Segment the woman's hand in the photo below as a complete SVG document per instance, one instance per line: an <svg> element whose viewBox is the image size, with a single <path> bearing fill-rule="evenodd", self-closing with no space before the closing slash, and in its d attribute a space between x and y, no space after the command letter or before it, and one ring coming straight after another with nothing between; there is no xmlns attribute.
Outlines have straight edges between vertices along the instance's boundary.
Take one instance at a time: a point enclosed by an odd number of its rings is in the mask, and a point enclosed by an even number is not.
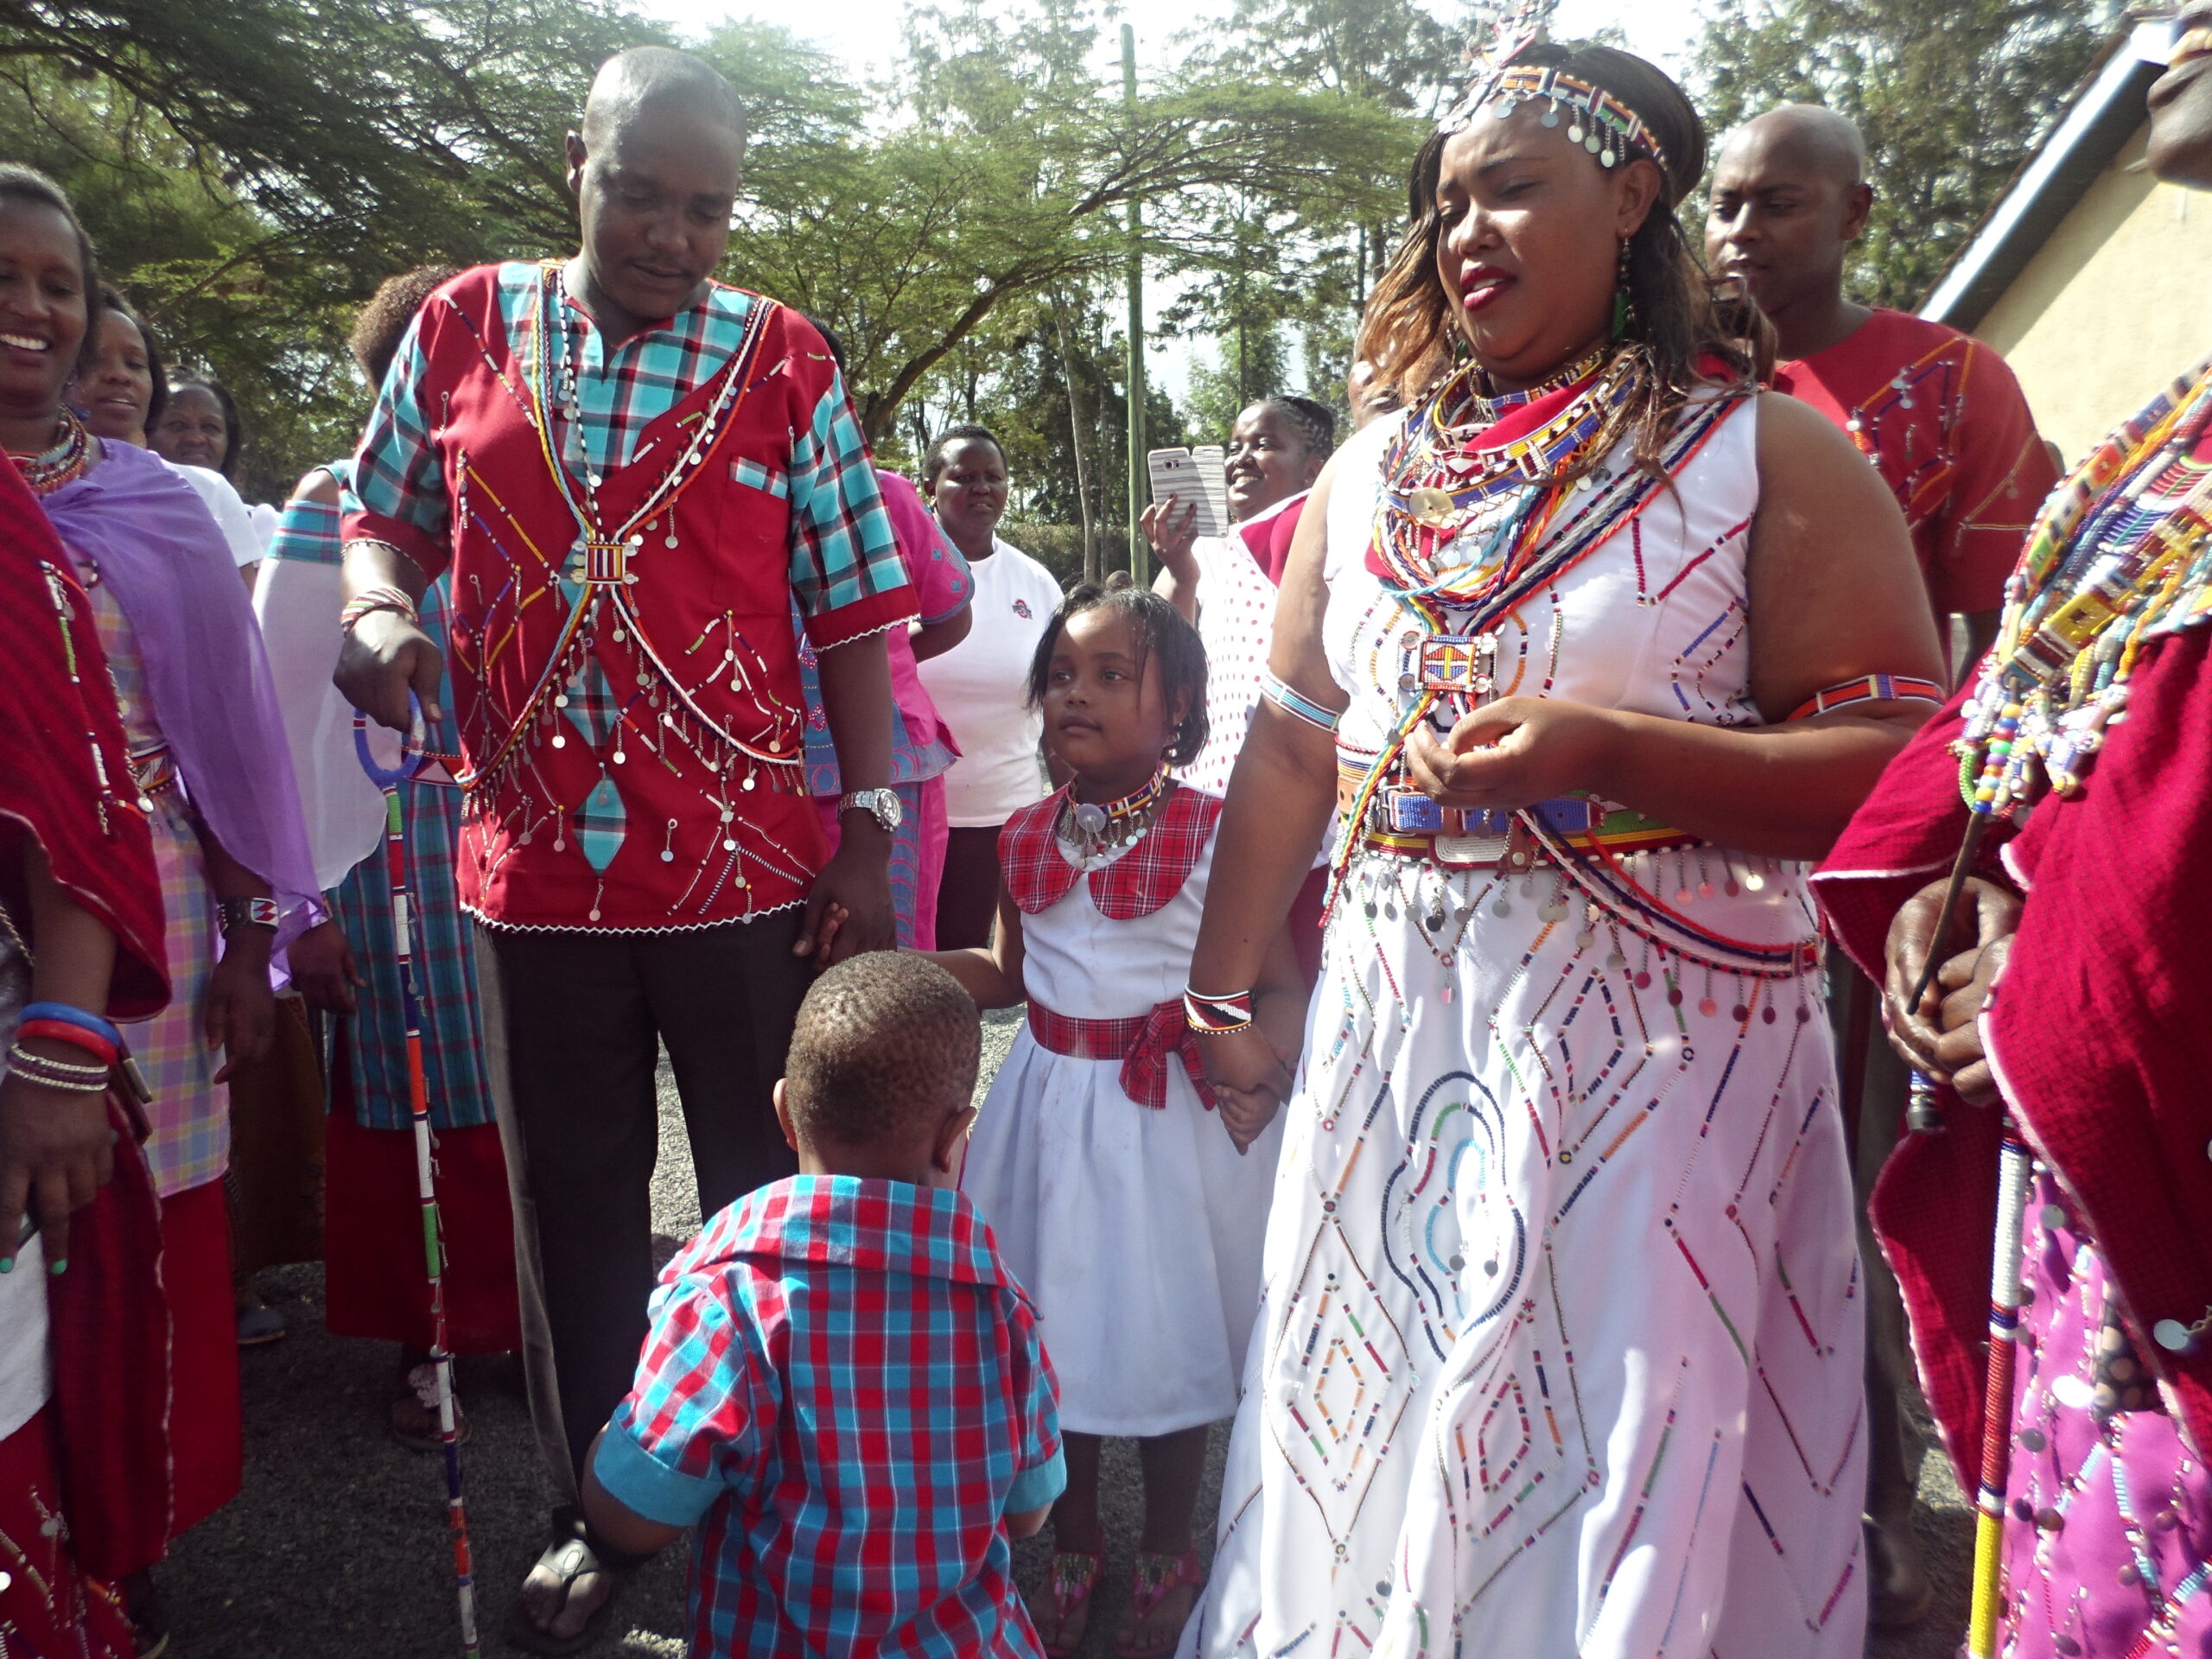
<svg viewBox="0 0 2212 1659"><path fill-rule="evenodd" d="M274 1029L274 999L269 981L270 945L273 937L267 930L247 927L234 931L211 976L203 1008L203 1027L209 1049L223 1048L226 1058L213 1081L228 1083L238 1071L264 1058L271 1045Z"/></svg>
<svg viewBox="0 0 2212 1659"><path fill-rule="evenodd" d="M1910 1065L1938 1084L1947 1084L1974 1104L1995 1099L1994 1085L1981 1047L1978 1014L2004 964L2023 909L2021 899L1999 884L1975 876L1966 883L1948 940L1935 938L1948 880L1929 884L1900 907L1887 938L1883 1008L1891 1045ZM1944 960L1928 994L1915 1004L1910 996L1931 950L1945 947L1964 937L1972 943Z"/></svg>
<svg viewBox="0 0 2212 1659"><path fill-rule="evenodd" d="M1185 505L1173 493L1165 499L1150 504L1141 512L1140 527L1164 567L1181 580L1196 581L1196 569L1192 555L1198 506L1196 501Z"/></svg>
<svg viewBox="0 0 2212 1659"><path fill-rule="evenodd" d="M355 989L366 984L351 952L349 942L341 925L334 917L307 931L288 948L288 961L292 982L308 1005L326 1012L349 1016L356 1012Z"/></svg>
<svg viewBox="0 0 2212 1659"><path fill-rule="evenodd" d="M70 1212L90 1203L111 1176L113 1136L107 1120L104 1090L63 1090L43 1087L13 1071L0 1080L0 1257L11 1269L24 1217L33 1217L41 1232L49 1273L60 1274L67 1261ZM31 1051L79 1065L85 1063L84 1052L66 1046L34 1041Z"/></svg>
<svg viewBox="0 0 2212 1659"><path fill-rule="evenodd" d="M1287 1058L1255 1027L1233 1033L1198 1036L1199 1052L1224 1126L1242 1155L1266 1128L1293 1090L1294 1079L1287 1064Z"/></svg>
<svg viewBox="0 0 2212 1659"><path fill-rule="evenodd" d="M1415 727L1405 747L1408 772L1417 788L1442 804L1457 808L1521 808L1580 789L1595 790L1605 775L1620 732L1611 712L1570 701L1516 696L1489 703L1457 721L1446 741L1440 741L1425 720Z"/></svg>

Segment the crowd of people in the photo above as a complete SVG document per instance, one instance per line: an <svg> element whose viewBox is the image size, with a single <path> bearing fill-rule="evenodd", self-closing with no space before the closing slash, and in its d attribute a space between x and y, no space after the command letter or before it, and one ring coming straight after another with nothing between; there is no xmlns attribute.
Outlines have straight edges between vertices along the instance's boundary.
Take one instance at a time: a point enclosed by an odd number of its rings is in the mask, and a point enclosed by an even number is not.
<svg viewBox="0 0 2212 1659"><path fill-rule="evenodd" d="M1144 514L1158 580L1062 586L999 531L1014 480L989 429L946 428L909 479L874 464L830 329L721 280L746 124L730 85L683 53L637 48L603 66L565 152L581 231L573 255L395 276L362 309L351 344L373 401L359 441L270 509L237 495L238 410L213 379L174 376L60 188L0 165L0 1652L148 1659L168 1643L156 1567L241 1482L240 1349L283 1336L251 1278L315 1233L329 1327L397 1356L378 1411L409 1447L457 1445L450 1356L518 1351L552 1507L543 1550L500 1618L514 1647L557 1655L594 1642L636 1567L690 1531L692 1653L1802 1655L1848 1656L1931 1603L1913 1531L1916 1387L1982 1515L1976 1654L2212 1656L2212 1162L2190 830L2212 804L2203 620L2212 610L2212 370L2193 367L2065 474L2000 357L1968 336L1847 297L1845 262L1873 206L1859 134L1831 111L1784 105L1719 143L1658 68L1511 23L1413 164L1405 230L1365 308L1346 393L1353 431L1307 397L1255 402L1227 435L1225 535L1171 496ZM2212 24L2183 16L2149 107L2158 175L2212 188ZM705 1228L657 1272L649 1215L663 1054L679 1094ZM1103 1586L1102 1439L1136 1440L1145 1516L1131 1583ZM978 1009L1027 1009L980 1109ZM1211 1552L1197 1507L1210 1430L1231 1424ZM1009 1541L1051 1528L1050 1571L1017 1588ZM1707 188L1701 248L1679 211Z"/></svg>

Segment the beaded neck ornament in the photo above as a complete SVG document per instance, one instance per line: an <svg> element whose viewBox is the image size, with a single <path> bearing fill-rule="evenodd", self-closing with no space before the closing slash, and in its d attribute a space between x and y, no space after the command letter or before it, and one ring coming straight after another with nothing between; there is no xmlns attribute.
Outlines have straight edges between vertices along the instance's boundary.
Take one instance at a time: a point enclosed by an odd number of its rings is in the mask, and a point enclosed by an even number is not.
<svg viewBox="0 0 2212 1659"><path fill-rule="evenodd" d="M1441 121L1438 130L1448 134L1465 130L1485 109L1498 120L1510 118L1523 101L1544 104L1541 124L1551 130L1565 124L1567 137L1610 168L1640 155L1667 170L1668 154L1640 115L1612 92L1553 66L1514 63L1520 53L1542 39L1556 0L1523 0L1500 22L1493 43L1482 57L1482 67L1468 92Z"/></svg>
<svg viewBox="0 0 2212 1659"><path fill-rule="evenodd" d="M41 496L50 494L82 475L90 463L90 434L75 413L64 405L60 411L55 443L34 456L8 453L30 489Z"/></svg>
<svg viewBox="0 0 2212 1659"><path fill-rule="evenodd" d="M1077 849L1078 861L1085 865L1134 845L1141 839L1169 794L1173 785L1164 762L1141 787L1122 798L1107 803L1078 802L1071 792L1060 815L1059 835Z"/></svg>
<svg viewBox="0 0 2212 1659"><path fill-rule="evenodd" d="M2103 442L2046 504L2007 588L1999 636L1964 708L1966 730L1953 747L1961 761L1961 791L1977 817L2005 817L2048 788L2062 797L2077 796L2107 727L2124 716L2131 675L2147 642L2212 618L2212 462L2193 454L2212 426L2212 362L2173 385Z"/></svg>

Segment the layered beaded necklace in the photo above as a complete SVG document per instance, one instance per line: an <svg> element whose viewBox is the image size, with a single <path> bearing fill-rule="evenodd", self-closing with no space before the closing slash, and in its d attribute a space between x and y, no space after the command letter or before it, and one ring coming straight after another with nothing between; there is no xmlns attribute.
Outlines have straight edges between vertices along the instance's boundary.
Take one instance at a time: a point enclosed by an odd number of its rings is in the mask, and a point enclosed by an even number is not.
<svg viewBox="0 0 2212 1659"><path fill-rule="evenodd" d="M1163 762L1144 785L1124 797L1105 803L1077 802L1070 792L1059 816L1058 837L1076 849L1078 863L1086 868L1138 842L1171 793L1173 784Z"/></svg>
<svg viewBox="0 0 2212 1659"><path fill-rule="evenodd" d="M1999 635L1965 708L1966 730L1953 747L1961 761L1961 791L1979 819L2003 817L2049 788L2063 798L2078 794L2107 726L2123 716L2132 673L2147 642L2212 616L2212 462L2193 455L2212 423L2212 363L2174 385L2103 442L2046 505L2007 588Z"/></svg>
<svg viewBox="0 0 2212 1659"><path fill-rule="evenodd" d="M90 435L79 418L65 405L60 410L55 442L39 454L21 454L10 450L9 456L32 490L41 496L51 494L81 476L89 466L91 454Z"/></svg>

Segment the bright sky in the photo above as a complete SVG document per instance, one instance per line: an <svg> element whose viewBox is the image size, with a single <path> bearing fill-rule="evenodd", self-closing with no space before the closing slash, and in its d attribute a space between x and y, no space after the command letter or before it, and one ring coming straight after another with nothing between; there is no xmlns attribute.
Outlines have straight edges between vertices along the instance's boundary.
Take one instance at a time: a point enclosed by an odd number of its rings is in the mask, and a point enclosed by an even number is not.
<svg viewBox="0 0 2212 1659"><path fill-rule="evenodd" d="M702 32L727 16L753 17L784 25L836 53L863 76L887 72L902 42L907 0L835 0L817 11L756 0L639 0L644 10L683 30ZM1549 31L1554 38L1572 39L1611 24L1624 31L1632 49L1678 74L1698 29L1700 0L1560 0ZM1229 16L1233 0L1122 0L1119 18L1135 28L1141 76L1155 73L1173 61L1179 34ZM1155 337L1150 375L1179 399L1186 387L1194 347L1191 341ZM1109 73L1119 53L1117 29L1101 29L1101 73ZM1150 317L1169 296L1156 284L1147 286L1146 309ZM1440 0L1421 2L1442 14Z"/></svg>

